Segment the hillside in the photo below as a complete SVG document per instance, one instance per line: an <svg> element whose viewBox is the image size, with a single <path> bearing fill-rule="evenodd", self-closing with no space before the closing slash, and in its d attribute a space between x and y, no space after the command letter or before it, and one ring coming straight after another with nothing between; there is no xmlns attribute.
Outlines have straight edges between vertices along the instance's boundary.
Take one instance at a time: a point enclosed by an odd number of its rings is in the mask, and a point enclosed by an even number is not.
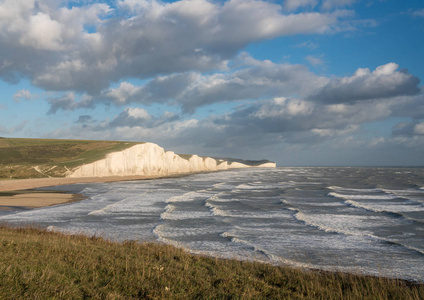
<svg viewBox="0 0 424 300"><path fill-rule="evenodd" d="M63 177L68 170L84 164L90 163L98 160L104 158L107 154L123 150L137 144L132 142L110 141L72 140L48 139L32 139L10 138L0 138L0 179L40 178L47 177Z"/></svg>
<svg viewBox="0 0 424 300"><path fill-rule="evenodd" d="M275 163L266 160L258 161L245 161L238 159L223 159L184 154L177 154L171 151L166 151L156 144L115 141L65 140L45 139L32 139L0 138L0 179L42 178L47 177L95 177L118 176L131 176L135 175L146 176L162 176L239 168L252 167L275 167Z"/></svg>

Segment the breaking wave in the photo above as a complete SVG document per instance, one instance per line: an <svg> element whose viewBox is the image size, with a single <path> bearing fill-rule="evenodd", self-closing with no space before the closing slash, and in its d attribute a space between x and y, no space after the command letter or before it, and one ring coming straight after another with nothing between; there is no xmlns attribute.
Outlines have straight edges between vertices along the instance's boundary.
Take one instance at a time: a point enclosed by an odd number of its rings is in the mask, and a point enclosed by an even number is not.
<svg viewBox="0 0 424 300"><path fill-rule="evenodd" d="M326 225L318 222L312 218L305 214L299 211L298 211L292 215L297 220L304 223L304 224L318 229L325 232L339 234L348 235L361 236L374 239L380 241L378 242L387 243L403 247L409 250L414 251L424 256L424 249L420 249L416 247L404 244L400 242L392 240L377 236L369 232L363 231L345 229L332 227L330 225Z"/></svg>

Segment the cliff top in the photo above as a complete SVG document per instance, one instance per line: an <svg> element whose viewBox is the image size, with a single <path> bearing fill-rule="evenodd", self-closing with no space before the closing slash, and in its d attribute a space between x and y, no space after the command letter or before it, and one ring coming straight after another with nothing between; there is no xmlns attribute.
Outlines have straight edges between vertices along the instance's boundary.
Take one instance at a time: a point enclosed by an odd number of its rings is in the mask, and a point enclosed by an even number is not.
<svg viewBox="0 0 424 300"><path fill-rule="evenodd" d="M120 151L140 143L117 141L72 140L52 139L37 139L15 138L0 138L0 179L21 178L59 177L64 175L68 169L96 161L103 158L110 153Z"/></svg>
<svg viewBox="0 0 424 300"><path fill-rule="evenodd" d="M63 177L71 171L80 166L85 165L101 160L111 153L115 152L119 152L138 144L145 144L141 142L109 141L81 140L49 139L6 138L0 137L0 180L7 179L41 178L52 177ZM227 161L229 165L236 163L241 163L250 166L258 166L262 164L270 162L266 160L258 161L247 161L238 159L214 158L218 161ZM188 161L194 155L190 154L176 154Z"/></svg>

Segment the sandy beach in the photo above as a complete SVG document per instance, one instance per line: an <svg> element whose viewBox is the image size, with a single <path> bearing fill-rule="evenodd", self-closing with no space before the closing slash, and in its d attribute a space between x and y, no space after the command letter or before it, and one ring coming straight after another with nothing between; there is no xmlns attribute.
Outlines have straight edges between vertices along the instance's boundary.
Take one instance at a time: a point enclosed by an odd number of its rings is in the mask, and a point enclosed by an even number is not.
<svg viewBox="0 0 424 300"><path fill-rule="evenodd" d="M84 198L80 195L76 194L54 193L24 193L10 196L0 196L0 207L7 207L3 209L7 209L9 207L18 207L35 208L49 206L71 202L77 201Z"/></svg>
<svg viewBox="0 0 424 300"><path fill-rule="evenodd" d="M107 182L112 182L128 180L137 180L158 178L160 177L132 176L116 176L112 177L101 177L79 178L47 178L27 179L5 180L0 180L0 192L7 192L0 196L0 209L5 210L11 207L18 207L35 208L56 205L76 201L83 199L81 195L75 194L44 192L29 192L28 190L44 187L63 185L82 183ZM16 193L6 193L9 192L13 192L15 191L20 191Z"/></svg>

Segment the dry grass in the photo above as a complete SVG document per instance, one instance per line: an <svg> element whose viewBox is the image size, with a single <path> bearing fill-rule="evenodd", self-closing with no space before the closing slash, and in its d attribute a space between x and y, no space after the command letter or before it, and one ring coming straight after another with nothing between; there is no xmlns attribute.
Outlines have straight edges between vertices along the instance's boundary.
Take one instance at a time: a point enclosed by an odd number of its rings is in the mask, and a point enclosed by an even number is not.
<svg viewBox="0 0 424 300"><path fill-rule="evenodd" d="M0 226L0 299L49 299L53 298L68 299L96 298L101 299L129 299L136 298L159 299L330 299L423 299L424 291L423 285L415 285L400 281L381 278L332 273L326 273L279 267L253 262L246 262L191 255L180 249L171 246L154 243L138 243L134 242L116 243L93 237L64 235L31 228L14 229Z"/></svg>

